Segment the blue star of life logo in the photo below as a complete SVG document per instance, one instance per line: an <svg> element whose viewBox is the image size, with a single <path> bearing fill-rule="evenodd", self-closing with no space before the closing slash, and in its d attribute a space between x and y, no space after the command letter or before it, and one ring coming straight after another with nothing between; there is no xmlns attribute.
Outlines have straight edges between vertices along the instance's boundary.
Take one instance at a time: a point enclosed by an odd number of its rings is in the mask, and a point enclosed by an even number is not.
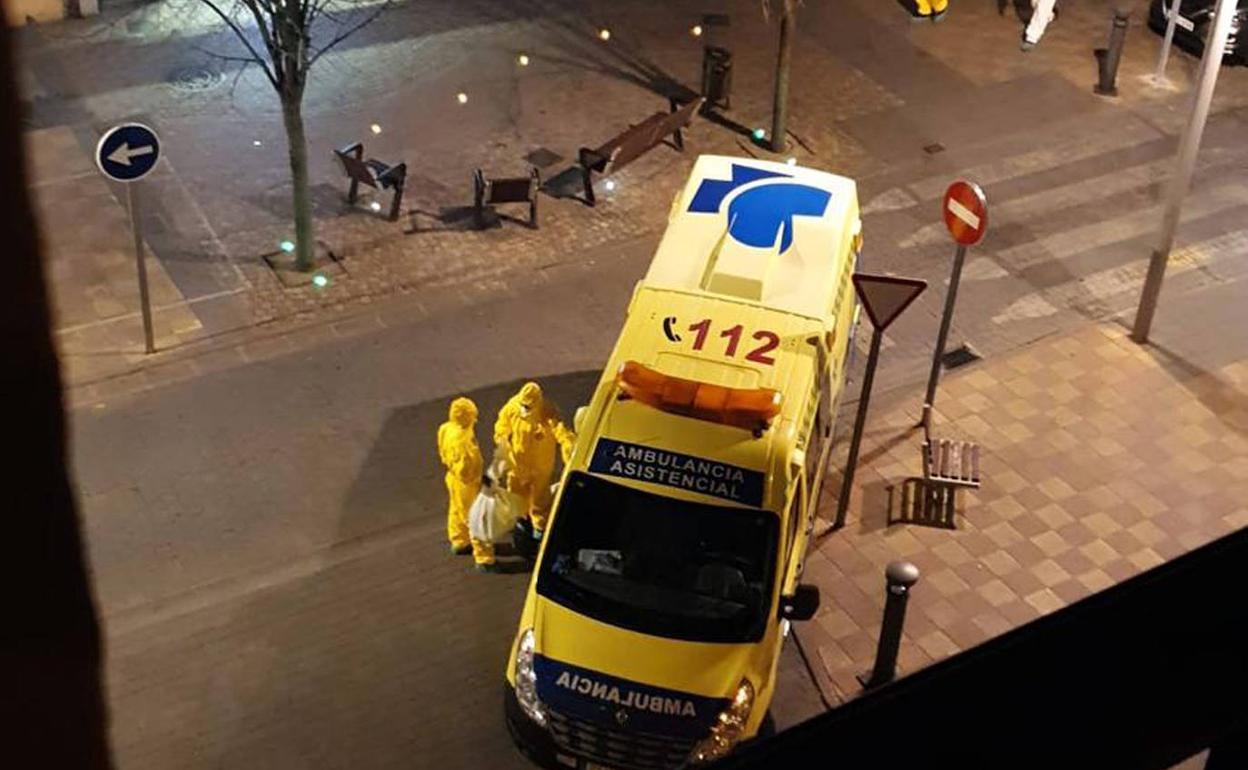
<svg viewBox="0 0 1248 770"><path fill-rule="evenodd" d="M736 189L759 180L774 179L778 181L752 187L734 197L728 207L728 232L736 241L755 248L773 248L779 233L781 253L787 251L793 240L793 217L798 216L823 216L832 195L825 190L794 182L778 180L792 179L788 174L732 164L730 180L705 179L699 186L688 208L693 213L718 213L725 198Z"/></svg>

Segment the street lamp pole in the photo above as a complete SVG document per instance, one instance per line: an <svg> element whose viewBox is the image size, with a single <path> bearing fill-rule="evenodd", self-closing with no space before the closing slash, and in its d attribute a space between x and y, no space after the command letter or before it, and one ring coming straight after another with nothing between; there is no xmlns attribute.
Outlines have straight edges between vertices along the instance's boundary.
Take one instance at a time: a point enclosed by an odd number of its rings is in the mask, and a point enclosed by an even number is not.
<svg viewBox="0 0 1248 770"><path fill-rule="evenodd" d="M1217 79L1229 36L1230 26L1237 0L1218 0L1212 31L1206 43L1191 116L1181 136L1175 171L1169 186L1158 249L1152 253L1131 335L1133 340L1141 345L1147 342L1170 253L1173 247L1183 199L1189 187Z"/></svg>

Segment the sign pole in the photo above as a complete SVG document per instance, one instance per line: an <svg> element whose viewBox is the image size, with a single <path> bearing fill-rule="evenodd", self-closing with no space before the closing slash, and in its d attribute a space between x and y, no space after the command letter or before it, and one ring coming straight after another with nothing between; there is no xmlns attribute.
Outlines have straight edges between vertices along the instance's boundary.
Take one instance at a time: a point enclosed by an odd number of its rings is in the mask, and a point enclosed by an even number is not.
<svg viewBox="0 0 1248 770"><path fill-rule="evenodd" d="M867 362L844 475L840 492L836 517L832 529L839 529L844 525L849 503L857 461L875 373L881 347L883 332L881 328L874 327L869 356Z"/></svg>
<svg viewBox="0 0 1248 770"><path fill-rule="evenodd" d="M161 145L158 135L148 126L137 123L124 123L108 129L100 138L96 146L95 164L106 177L125 186L134 244L146 353L151 354L155 352L153 324L141 230L137 182L153 170L161 154Z"/></svg>
<svg viewBox="0 0 1248 770"><path fill-rule="evenodd" d="M1168 13L1168 18L1166 30L1160 52L1157 66L1153 76L1154 81L1158 84L1164 84L1167 80L1165 73L1181 5L1181 0L1172 0Z"/></svg>
<svg viewBox="0 0 1248 770"><path fill-rule="evenodd" d="M139 199L136 182L125 184L127 191L127 198L135 247L136 262L141 309L145 340L145 352L150 355L155 351L153 326L145 260L138 207Z"/></svg>
<svg viewBox="0 0 1248 770"><path fill-rule="evenodd" d="M930 430L930 421L935 399L938 382L942 367L942 360L953 315L962 271L967 249L967 245L959 244L956 249L950 281L938 334L923 407L921 424L925 430Z"/></svg>
<svg viewBox="0 0 1248 770"><path fill-rule="evenodd" d="M1206 43L1191 115L1181 137L1174 175L1169 186L1159 246L1151 256L1131 335L1132 339L1139 344L1147 343L1168 260L1173 247L1184 195L1189 188L1218 75L1229 35L1235 4L1234 0L1218 0L1212 31Z"/></svg>
<svg viewBox="0 0 1248 770"><path fill-rule="evenodd" d="M835 519L828 531L841 528L845 523L873 382L885 329L912 303L927 286L926 281L911 278L853 273L852 280L856 292L872 324L873 334L863 382Z"/></svg>
<svg viewBox="0 0 1248 770"><path fill-rule="evenodd" d="M947 189L942 200L942 217L952 239L957 245L952 270L925 395L920 425L926 433L930 431L932 413L944 355L959 288L961 275L968 247L979 242L985 234L988 221L988 206L983 190L975 183L964 180L956 180Z"/></svg>

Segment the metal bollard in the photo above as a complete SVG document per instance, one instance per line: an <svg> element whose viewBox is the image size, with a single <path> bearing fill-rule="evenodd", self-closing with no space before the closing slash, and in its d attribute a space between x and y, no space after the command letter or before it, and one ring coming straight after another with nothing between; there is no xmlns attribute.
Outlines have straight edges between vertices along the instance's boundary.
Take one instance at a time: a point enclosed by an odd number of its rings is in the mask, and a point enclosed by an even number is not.
<svg viewBox="0 0 1248 770"><path fill-rule="evenodd" d="M730 109L732 74L732 53L727 48L709 45L704 47L701 93L706 99L706 109L717 107L724 109Z"/></svg>
<svg viewBox="0 0 1248 770"><path fill-rule="evenodd" d="M919 568L908 562L896 561L888 564L886 570L887 592L874 669L866 680L859 679L866 690L891 682L895 678L896 666L909 592L920 576Z"/></svg>
<svg viewBox="0 0 1248 770"><path fill-rule="evenodd" d="M1115 9L1107 48L1094 50L1098 66L1098 82L1094 87L1094 92L1100 95L1111 96L1117 96L1116 77L1127 32L1130 10L1118 8Z"/></svg>

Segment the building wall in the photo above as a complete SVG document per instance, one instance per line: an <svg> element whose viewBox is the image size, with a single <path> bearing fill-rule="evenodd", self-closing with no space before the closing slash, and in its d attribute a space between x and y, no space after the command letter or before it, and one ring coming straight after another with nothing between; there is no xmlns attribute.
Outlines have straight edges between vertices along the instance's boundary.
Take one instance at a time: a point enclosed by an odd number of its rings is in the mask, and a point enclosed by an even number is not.
<svg viewBox="0 0 1248 770"><path fill-rule="evenodd" d="M55 21L71 16L88 16L98 13L98 0L0 0L4 8L6 21L9 26L18 26L26 24L30 18L37 22Z"/></svg>

